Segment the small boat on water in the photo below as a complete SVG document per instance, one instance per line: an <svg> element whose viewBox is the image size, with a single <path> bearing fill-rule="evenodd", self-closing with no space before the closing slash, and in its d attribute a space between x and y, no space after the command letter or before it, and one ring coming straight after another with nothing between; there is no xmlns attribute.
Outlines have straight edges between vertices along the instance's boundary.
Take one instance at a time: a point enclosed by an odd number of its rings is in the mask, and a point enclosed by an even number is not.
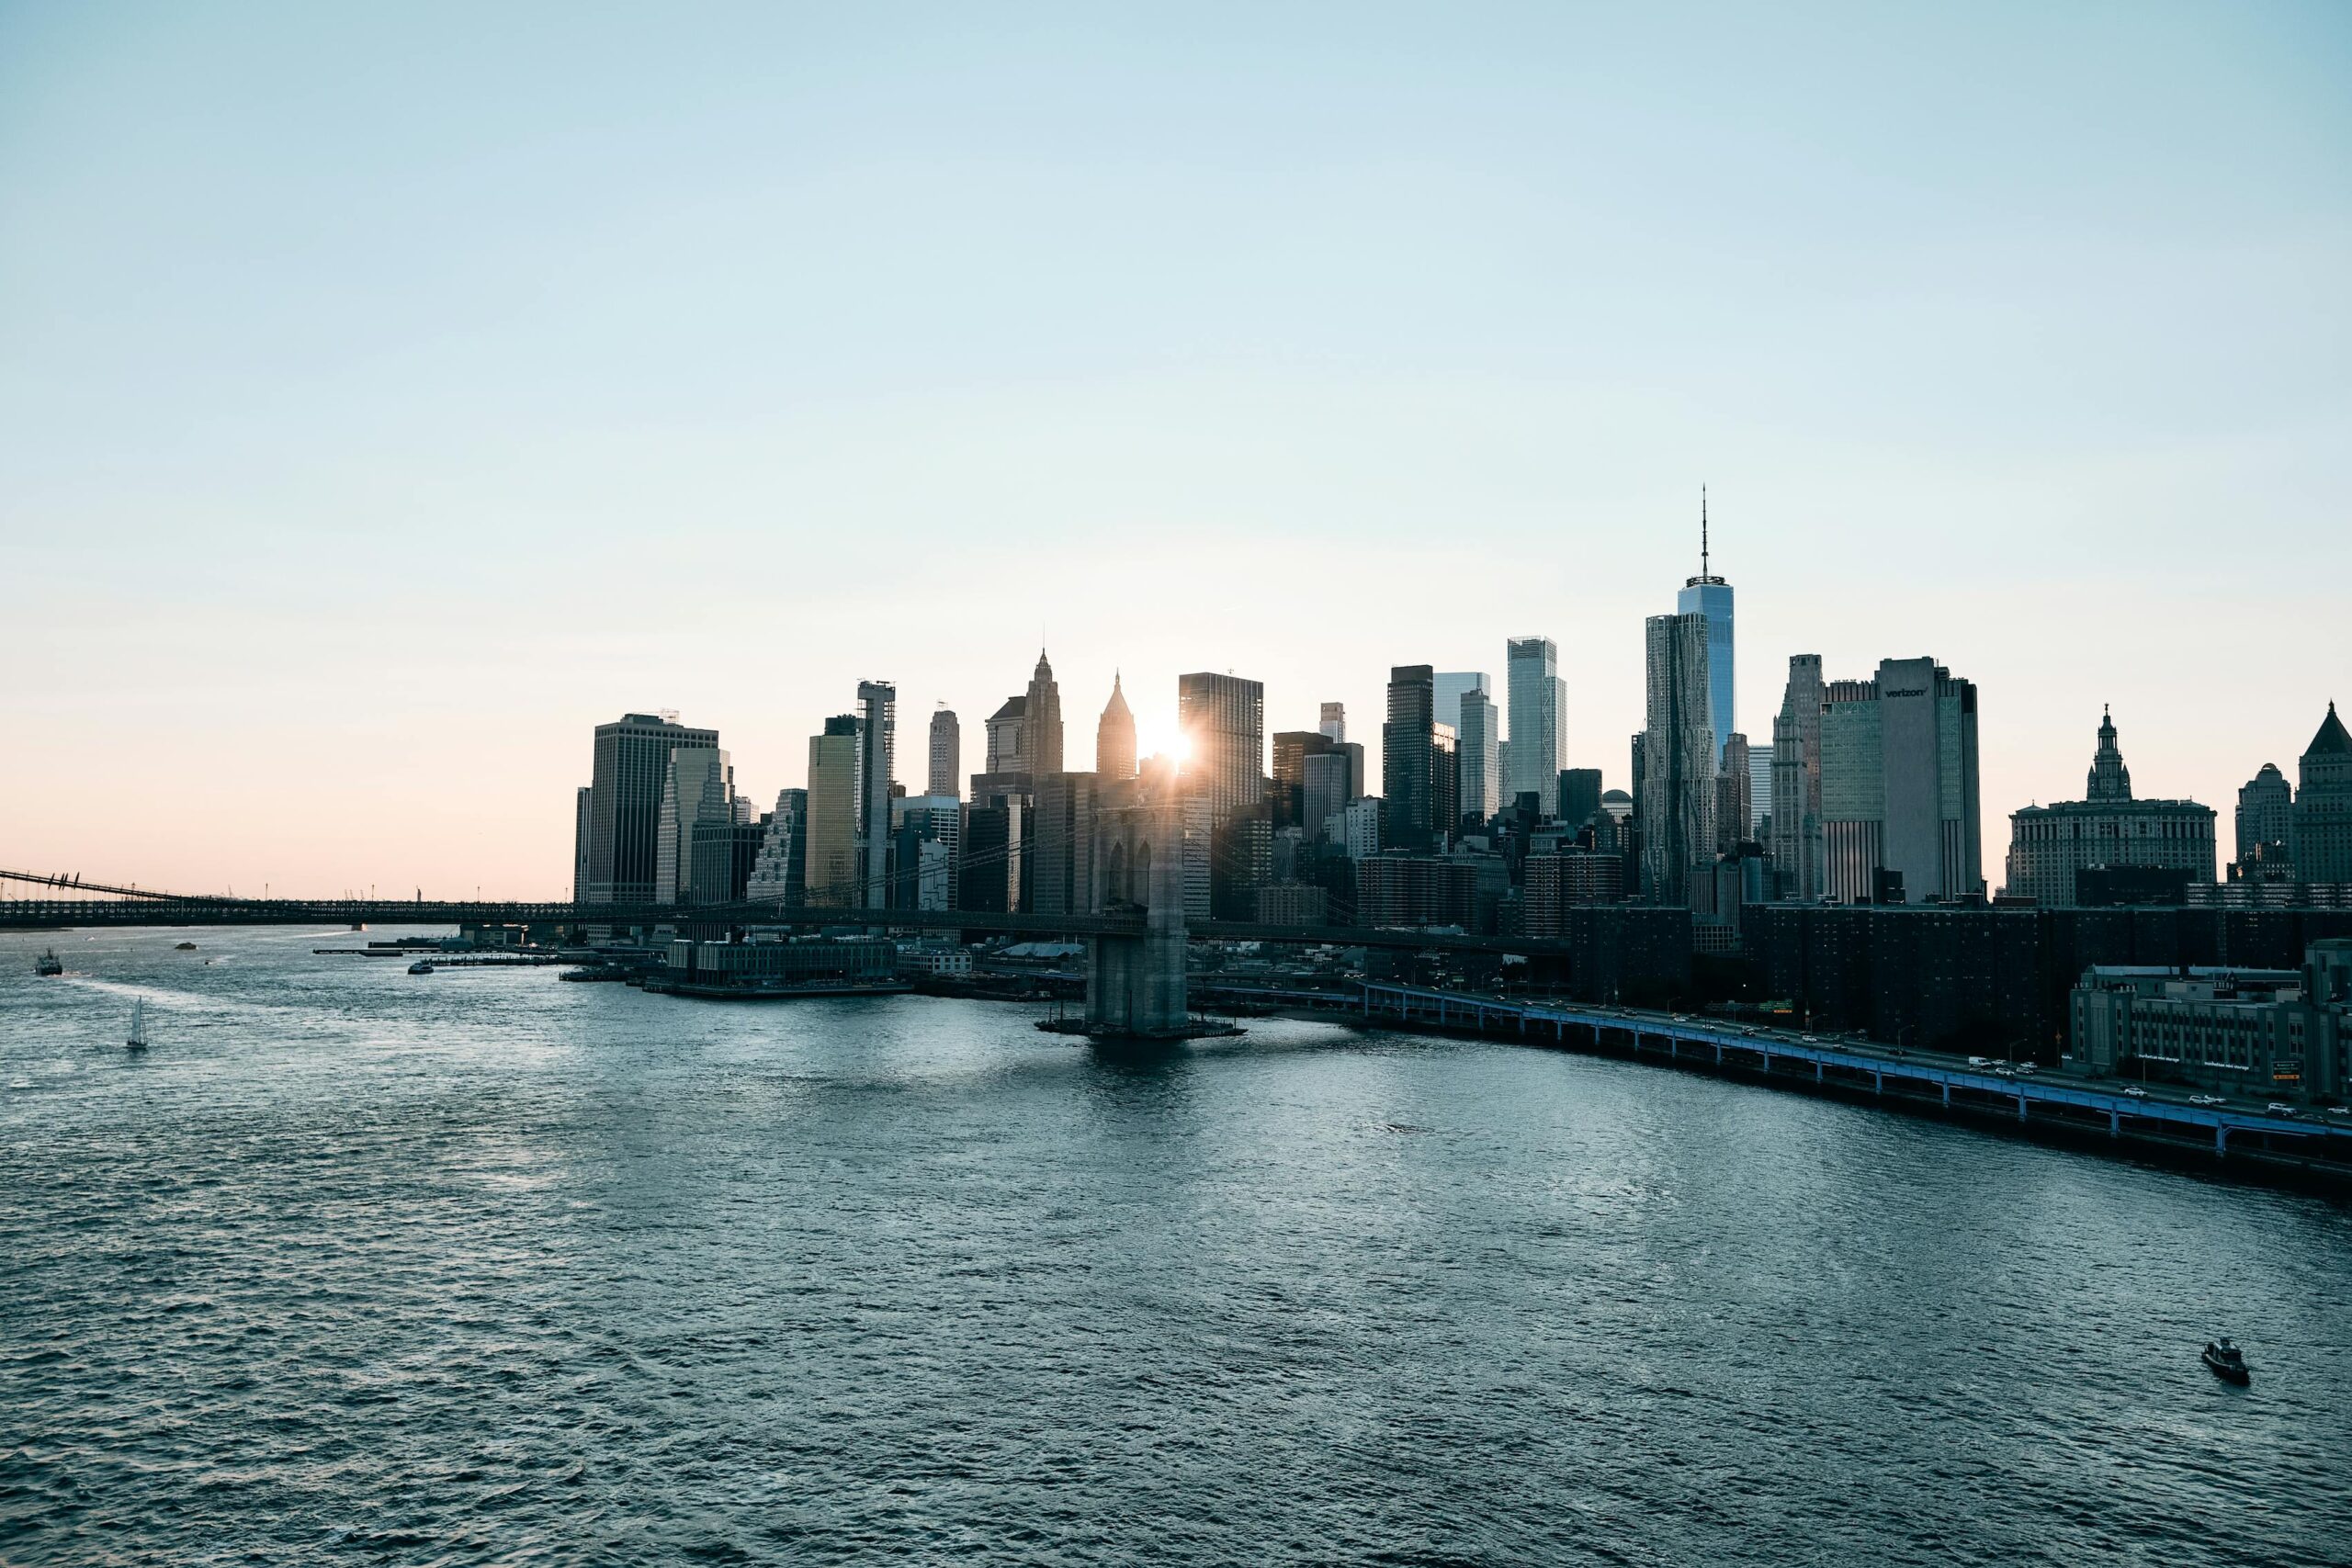
<svg viewBox="0 0 2352 1568"><path fill-rule="evenodd" d="M435 973L435 965L427 960L420 959L409 965L407 972L412 975L429 975Z"/></svg>
<svg viewBox="0 0 2352 1568"><path fill-rule="evenodd" d="M175 951L195 951L198 945L190 941L184 941L175 944Z"/></svg>
<svg viewBox="0 0 2352 1568"><path fill-rule="evenodd" d="M2206 1342L2200 1359L2215 1375L2226 1381L2242 1385L2249 1383L2250 1374L2241 1352L2227 1337Z"/></svg>
<svg viewBox="0 0 2352 1568"><path fill-rule="evenodd" d="M135 998L126 1049L131 1053L138 1054L147 1052L149 1044L144 1025L143 998Z"/></svg>
<svg viewBox="0 0 2352 1568"><path fill-rule="evenodd" d="M64 971L62 961L51 948L43 952L36 962L35 972L38 976L51 977L62 976Z"/></svg>

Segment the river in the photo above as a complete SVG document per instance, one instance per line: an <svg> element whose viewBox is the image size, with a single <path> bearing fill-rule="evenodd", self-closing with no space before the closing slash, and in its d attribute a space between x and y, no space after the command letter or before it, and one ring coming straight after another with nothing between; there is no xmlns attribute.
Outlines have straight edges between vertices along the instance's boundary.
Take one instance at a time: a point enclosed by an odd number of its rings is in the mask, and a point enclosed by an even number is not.
<svg viewBox="0 0 2352 1568"><path fill-rule="evenodd" d="M1254 1020L1248 1036L1137 1059L1034 1032L1028 1009L908 997L760 1006L683 1001L524 968L408 974L400 963L312 955L349 932L203 930L0 938L0 1562L778 1562L2340 1563L2352 1554L2352 1211L2332 1201L2062 1150L1830 1100L1517 1044ZM2196 1359L2216 1331L2247 1347L2253 1387L2222 1385ZM134 1060L120 1046L133 998L145 998L153 1051ZM31 959L53 940L70 974L36 980Z"/></svg>

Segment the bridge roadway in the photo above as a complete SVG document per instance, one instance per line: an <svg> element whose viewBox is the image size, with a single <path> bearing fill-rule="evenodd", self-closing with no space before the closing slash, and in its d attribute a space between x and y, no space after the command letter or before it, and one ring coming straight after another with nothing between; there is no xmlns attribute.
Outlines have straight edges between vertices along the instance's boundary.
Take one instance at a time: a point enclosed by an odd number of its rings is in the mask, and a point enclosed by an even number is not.
<svg viewBox="0 0 2352 1568"><path fill-rule="evenodd" d="M1701 1019L1574 1003L1522 1001L1388 983L1364 982L1356 1011L1366 1021L1382 1018L1486 1032L1498 1026L1565 1043L1569 1030L1628 1035L1637 1055L1647 1042L1661 1043L1670 1058L1693 1050L1713 1065L1755 1065L1770 1074L1780 1061L1812 1065L1816 1084L1837 1071L1840 1083L1884 1093L1889 1082L1936 1097L1949 1109L1954 1090L2015 1104L2018 1120L2028 1122L2033 1107L2106 1118L2109 1134L2120 1134L2127 1120L2201 1138L2210 1133L2216 1156L2225 1154L2233 1133L2296 1141L2295 1155L2352 1169L2352 1120L2192 1105L2160 1093L2136 1096L2052 1074L2007 1076L1922 1054L1897 1055L1857 1044L1830 1043L1785 1031Z"/></svg>
<svg viewBox="0 0 2352 1568"><path fill-rule="evenodd" d="M0 870L0 881L73 888L104 897L0 899L0 929L270 925L461 924L522 925L874 927L910 931L963 931L1049 938L1144 935L1141 914L1049 915L892 909L789 908L762 901L701 906L375 899L252 899L164 894ZM1193 940L1379 947L1387 949L1566 956L1566 942L1350 927L1295 927L1215 920L1190 923L1186 934Z"/></svg>

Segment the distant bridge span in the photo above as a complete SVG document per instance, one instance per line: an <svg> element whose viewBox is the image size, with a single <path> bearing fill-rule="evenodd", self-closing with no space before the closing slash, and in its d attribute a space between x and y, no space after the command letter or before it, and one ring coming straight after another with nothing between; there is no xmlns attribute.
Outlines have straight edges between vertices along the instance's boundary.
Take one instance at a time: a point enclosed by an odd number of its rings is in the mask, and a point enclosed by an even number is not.
<svg viewBox="0 0 2352 1568"><path fill-rule="evenodd" d="M963 931L1041 938L1141 937L1146 926L1141 914L1065 915L788 907L771 902L742 901L716 905L635 905L481 900L365 899L256 899L187 894L83 881L75 877L0 869L0 891L13 885L80 896L0 898L0 929L269 925L447 924L527 924L704 927L773 926L863 926L913 931ZM1298 927L1214 920L1189 923L1189 939L1378 947L1386 949L1565 956L1571 950L1563 942L1339 926Z"/></svg>

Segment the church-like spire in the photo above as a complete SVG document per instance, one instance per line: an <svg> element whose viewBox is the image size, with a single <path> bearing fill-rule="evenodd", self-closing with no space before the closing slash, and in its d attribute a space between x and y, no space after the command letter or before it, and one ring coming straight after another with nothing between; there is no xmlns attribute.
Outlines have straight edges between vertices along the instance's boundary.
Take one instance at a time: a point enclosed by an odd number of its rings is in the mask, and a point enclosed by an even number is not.
<svg viewBox="0 0 2352 1568"><path fill-rule="evenodd" d="M2102 720L2098 732L2098 745L2087 780L2086 799L2093 801L2127 801L2132 798L2129 773L2120 755L2116 728L2112 722L2110 706L2103 705Z"/></svg>

